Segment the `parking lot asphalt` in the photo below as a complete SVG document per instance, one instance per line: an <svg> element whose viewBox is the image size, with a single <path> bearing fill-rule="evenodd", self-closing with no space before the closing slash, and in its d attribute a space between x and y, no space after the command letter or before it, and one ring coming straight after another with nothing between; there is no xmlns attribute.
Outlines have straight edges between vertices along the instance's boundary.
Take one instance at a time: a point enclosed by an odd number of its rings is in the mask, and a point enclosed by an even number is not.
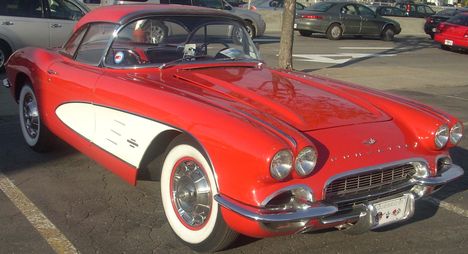
<svg viewBox="0 0 468 254"><path fill-rule="evenodd" d="M159 182L142 182L136 187L130 186L66 144L61 144L53 153L37 154L28 149L22 139L16 114L16 106L5 89L0 88L0 182L11 182L73 245L79 253L186 253L191 251L177 241L165 219L159 194ZM349 81L384 90L440 108L457 116L468 126L468 79L466 74L468 63L468 54L440 50L433 42L423 37L399 37L396 43L369 39L358 40L354 38L337 41L331 41L318 37L307 37L295 36L295 68L311 73ZM359 235L348 235L336 230L332 230L265 239L254 239L243 237L225 253L435 253L465 253L468 246L468 174L433 195L432 199L421 200L417 203L415 216L407 222ZM27 220L26 216L4 192L0 190L0 253L54 253L48 238ZM278 34L269 34L260 40L261 55L269 65L276 65L276 57L278 50ZM454 162L468 170L468 137L459 146L451 150Z"/></svg>

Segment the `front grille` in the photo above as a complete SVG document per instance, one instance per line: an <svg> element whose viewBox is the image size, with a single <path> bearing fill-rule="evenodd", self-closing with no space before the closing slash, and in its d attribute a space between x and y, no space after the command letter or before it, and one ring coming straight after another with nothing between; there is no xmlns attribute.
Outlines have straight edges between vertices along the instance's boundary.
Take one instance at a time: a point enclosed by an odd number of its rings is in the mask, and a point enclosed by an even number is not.
<svg viewBox="0 0 468 254"><path fill-rule="evenodd" d="M368 201L392 195L405 190L412 186L409 181L415 172L414 166L410 164L406 164L393 167L367 172L361 174L348 176L334 180L325 188L325 199L338 204L339 208L348 208L360 202Z"/></svg>

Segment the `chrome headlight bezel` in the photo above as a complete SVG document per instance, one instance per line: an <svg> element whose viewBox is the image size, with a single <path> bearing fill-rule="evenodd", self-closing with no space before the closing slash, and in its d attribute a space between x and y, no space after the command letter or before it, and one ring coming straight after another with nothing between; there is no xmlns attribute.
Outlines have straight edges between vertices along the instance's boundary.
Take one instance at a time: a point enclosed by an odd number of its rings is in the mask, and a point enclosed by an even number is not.
<svg viewBox="0 0 468 254"><path fill-rule="evenodd" d="M302 176L306 176L312 173L314 170L316 166L317 160L317 152L315 148L311 147L305 147L299 152L295 161L295 169L298 175Z"/></svg>
<svg viewBox="0 0 468 254"><path fill-rule="evenodd" d="M458 121L455 125L454 124L450 130L450 143L454 145L458 144L462 138L463 136L463 125L459 122Z"/></svg>
<svg viewBox="0 0 468 254"><path fill-rule="evenodd" d="M449 125L444 124L440 126L439 127L436 131L434 137L434 142L435 146L437 149L441 149L448 143L450 134L450 130L448 126Z"/></svg>
<svg viewBox="0 0 468 254"><path fill-rule="evenodd" d="M270 163L270 175L275 179L280 181L286 178L290 173L292 169L293 163L293 155L291 151L289 150L279 150L273 157Z"/></svg>

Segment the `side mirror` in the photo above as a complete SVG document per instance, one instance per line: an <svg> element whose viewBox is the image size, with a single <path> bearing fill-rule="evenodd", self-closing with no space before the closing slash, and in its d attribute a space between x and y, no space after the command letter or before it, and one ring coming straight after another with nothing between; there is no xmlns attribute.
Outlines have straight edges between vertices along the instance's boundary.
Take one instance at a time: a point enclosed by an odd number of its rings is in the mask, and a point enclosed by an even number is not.
<svg viewBox="0 0 468 254"><path fill-rule="evenodd" d="M224 8L226 10L232 10L233 9L231 5L225 5Z"/></svg>

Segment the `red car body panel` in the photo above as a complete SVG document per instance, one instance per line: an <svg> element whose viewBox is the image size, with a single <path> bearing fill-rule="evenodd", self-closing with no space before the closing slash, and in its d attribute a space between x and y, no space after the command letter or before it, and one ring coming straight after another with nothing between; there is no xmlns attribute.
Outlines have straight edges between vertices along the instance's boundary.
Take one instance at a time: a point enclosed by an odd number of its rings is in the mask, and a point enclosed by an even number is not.
<svg viewBox="0 0 468 254"><path fill-rule="evenodd" d="M435 35L434 40L442 45L444 45L468 49L468 26L464 25L453 24L451 23L444 22L438 25L437 30L438 31ZM450 41L454 44L448 45L446 42ZM464 15L468 15L468 14L461 14Z"/></svg>
<svg viewBox="0 0 468 254"><path fill-rule="evenodd" d="M305 185L313 189L315 200L325 199L324 187L331 177L343 173L396 161L418 158L427 161L432 177L437 174L437 158L448 155L449 144L442 149L436 149L434 142L435 131L442 125L452 126L459 121L452 116L419 103L374 90L334 80L282 70L272 69L257 63L219 63L181 64L165 68L115 69L86 65L73 60L57 52L31 48L25 48L16 52L8 61L7 77L12 85L12 94L18 100L19 86L26 77L30 80L37 97L44 123L56 135L131 184L136 184L138 173L143 165L134 165L104 150L71 128L57 116L57 108L68 103L82 103L126 113L169 126L172 129L163 133L179 132L188 134L196 140L207 154L215 174L219 193L251 207L261 207L263 202L273 193L291 185ZM316 169L311 175L304 177L293 171L285 180L279 181L270 176L269 165L274 154L281 149L290 149L295 155L307 145L317 148L318 158ZM267 231L260 224L223 207L222 212L225 220L231 228L246 235L261 237L288 233ZM120 6L100 8L81 19L76 28L91 22L107 22L118 23L129 13L144 10L148 6ZM309 224L317 228L325 226L312 219ZM371 146L365 142L371 137L376 140Z"/></svg>

